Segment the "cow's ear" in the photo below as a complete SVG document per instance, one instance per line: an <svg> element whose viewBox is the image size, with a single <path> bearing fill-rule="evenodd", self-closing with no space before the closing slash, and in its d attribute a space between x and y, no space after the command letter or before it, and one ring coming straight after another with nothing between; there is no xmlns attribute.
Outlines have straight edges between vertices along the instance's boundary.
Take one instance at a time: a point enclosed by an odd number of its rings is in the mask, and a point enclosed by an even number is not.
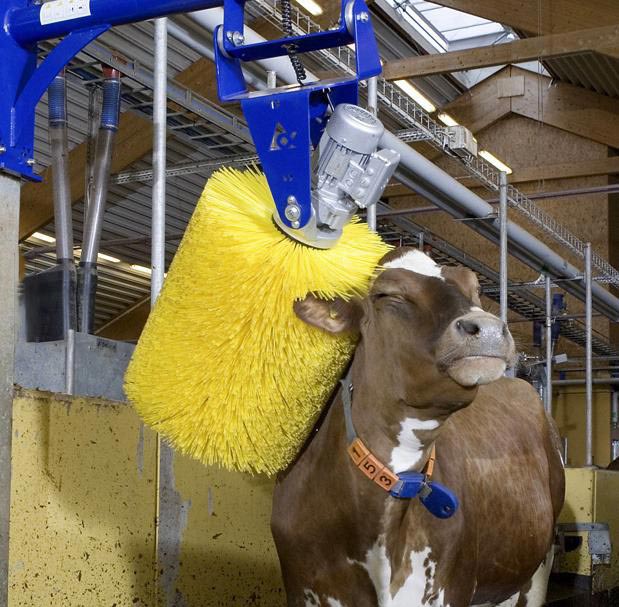
<svg viewBox="0 0 619 607"><path fill-rule="evenodd" d="M310 293L305 298L294 303L294 310L297 316L306 323L331 333L337 334L347 332L358 332L362 314L362 307L360 302L354 300L348 301L338 298L334 300L323 300L318 298Z"/></svg>

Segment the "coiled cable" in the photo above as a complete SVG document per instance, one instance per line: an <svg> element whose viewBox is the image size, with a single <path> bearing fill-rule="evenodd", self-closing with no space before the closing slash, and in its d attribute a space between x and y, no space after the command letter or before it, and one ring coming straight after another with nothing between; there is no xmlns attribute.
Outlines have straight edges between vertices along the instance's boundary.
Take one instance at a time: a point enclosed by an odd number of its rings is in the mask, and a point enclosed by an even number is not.
<svg viewBox="0 0 619 607"><path fill-rule="evenodd" d="M288 44L285 47L292 66L299 84L303 84L303 82L307 77L305 69L297 53L297 46L294 44ZM287 37L292 37L294 34L292 20L292 11L291 0L281 0L282 24L282 29Z"/></svg>

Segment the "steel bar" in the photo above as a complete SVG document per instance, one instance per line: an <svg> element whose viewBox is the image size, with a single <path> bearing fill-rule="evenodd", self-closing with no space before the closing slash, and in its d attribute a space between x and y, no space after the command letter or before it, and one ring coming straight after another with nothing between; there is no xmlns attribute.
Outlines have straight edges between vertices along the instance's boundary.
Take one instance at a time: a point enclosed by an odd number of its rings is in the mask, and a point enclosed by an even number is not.
<svg viewBox="0 0 619 607"><path fill-rule="evenodd" d="M65 393L71 396L74 392L75 360L75 329L68 329L65 340Z"/></svg>
<svg viewBox="0 0 619 607"><path fill-rule="evenodd" d="M554 383L555 386L567 386L586 385L587 383L586 378L580 379L567 379L555 380ZM591 381L593 385L619 385L619 378L595 378ZM590 457L589 453L587 451L587 457ZM585 463L585 465L593 465Z"/></svg>
<svg viewBox="0 0 619 607"><path fill-rule="evenodd" d="M153 309L163 284L165 268L165 219L167 120L167 19L163 18L155 20L154 44L155 52L154 56L153 123L153 177L152 198L151 291L150 304ZM163 443L161 436L157 434L157 486L155 542L157 569L162 571L161 577L165 577L165 547L170 538L166 537L166 532L169 528L168 512L166 498L169 492L169 475L173 460L173 454L170 447ZM156 591L158 597L163 585L158 582ZM168 596L157 602L168 604Z"/></svg>
<svg viewBox="0 0 619 607"><path fill-rule="evenodd" d="M154 83L154 104L153 121L154 125L153 142L153 175L152 204L151 285L151 307L155 303L163 284L165 268L165 207L166 185L167 101L167 19L158 19L155 23L155 60Z"/></svg>
<svg viewBox="0 0 619 607"><path fill-rule="evenodd" d="M74 6L70 15L63 19L46 18L45 14L50 12L44 5L31 5L25 8L17 8L9 12L4 26L16 42L24 46L37 42L57 38L75 31L94 27L103 24L115 26L181 13L186 13L223 5L223 0L153 0L149 2L137 2L133 0L116 0L112 2L105 0L90 0L89 2Z"/></svg>
<svg viewBox="0 0 619 607"><path fill-rule="evenodd" d="M508 236L507 232L508 212L507 187L507 174L501 170L500 177L500 207L499 211L500 227L500 317L503 322L507 324L508 298Z"/></svg>
<svg viewBox="0 0 619 607"><path fill-rule="evenodd" d="M552 358L553 354L552 341L552 291L551 276L545 275L545 304L546 308L545 327L545 347L546 353L545 368L546 378L544 393L544 405L545 409L548 414L552 414Z"/></svg>
<svg viewBox="0 0 619 607"><path fill-rule="evenodd" d="M378 113L377 79L377 77L372 77L367 82L367 109L372 115L376 117ZM366 219L368 226L372 231L376 231L377 227L377 211L376 204L372 204L367 207L367 214Z"/></svg>
<svg viewBox="0 0 619 607"><path fill-rule="evenodd" d="M14 372L17 314L18 256L19 222L20 181L0 172L0 309L1 313L0 326L0 553L0 605L4 606L8 605L9 565L9 545L11 486L12 420L14 389Z"/></svg>
<svg viewBox="0 0 619 607"><path fill-rule="evenodd" d="M592 299L592 258L591 243L587 243L585 250L585 276L586 290L585 309L586 319L585 323L586 329L586 348L585 352L586 380L586 393L585 397L586 415L586 443L585 466L593 466L593 406L592 401L593 397L592 390Z"/></svg>

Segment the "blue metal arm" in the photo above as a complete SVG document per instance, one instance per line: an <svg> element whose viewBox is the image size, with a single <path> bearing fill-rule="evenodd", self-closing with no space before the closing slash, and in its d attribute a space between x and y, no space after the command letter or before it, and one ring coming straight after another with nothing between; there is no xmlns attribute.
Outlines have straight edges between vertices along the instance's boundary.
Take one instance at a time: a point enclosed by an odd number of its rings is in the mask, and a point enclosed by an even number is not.
<svg viewBox="0 0 619 607"><path fill-rule="evenodd" d="M245 0L53 0L42 5L32 4L32 0L0 0L0 58L0 81L3 85L3 93L0 97L0 169L33 180L39 179L33 171L34 116L36 104L53 79L75 54L109 27L177 13L194 11L224 5L224 23L216 34L215 48L219 94L222 100L241 102L282 221L290 227L304 227L311 215L311 149L316 146L325 127L330 106L340 103L356 103L359 81L380 73L381 68L368 10L363 0L343 0L340 25L337 29L248 45L234 44L240 37L227 34L243 32ZM263 95L248 93L240 62L286 55L288 45L294 45L298 54L351 43L356 45L356 76L300 87L289 87ZM41 63L37 65L37 41L66 36ZM284 210L292 196L301 209L301 216L293 224L285 217Z"/></svg>
<svg viewBox="0 0 619 607"><path fill-rule="evenodd" d="M312 217L312 181L311 150L316 147L326 125L330 108L341 103L357 103L359 81L380 74L382 67L369 13L364 0L343 0L339 27L333 30L246 45L234 43L243 31L245 0L224 0L224 23L215 33L215 48L219 96L224 101L240 101L275 202L280 220L286 226L293 229L303 229ZM241 66L243 62L287 55L287 46L294 45L297 54L351 44L356 44L356 75L300 86L285 87L274 91L251 93L247 89ZM300 210L300 217L290 218L284 213L292 198Z"/></svg>
<svg viewBox="0 0 619 607"><path fill-rule="evenodd" d="M2 87L0 98L0 169L31 180L39 179L33 171L35 106L57 74L87 44L113 25L118 25L171 14L221 6L224 0L150 0L146 2L139 0L54 0L43 5L34 5L28 0L0 0L0 22L4 23L0 31L0 80ZM37 41L65 36L39 65L37 65Z"/></svg>

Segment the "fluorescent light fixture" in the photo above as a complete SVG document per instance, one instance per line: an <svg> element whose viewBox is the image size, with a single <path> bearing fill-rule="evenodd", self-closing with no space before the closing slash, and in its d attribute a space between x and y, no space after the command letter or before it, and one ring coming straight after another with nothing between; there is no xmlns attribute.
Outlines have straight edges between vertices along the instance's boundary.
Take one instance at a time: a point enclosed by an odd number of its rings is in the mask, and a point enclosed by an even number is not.
<svg viewBox="0 0 619 607"><path fill-rule="evenodd" d="M322 7L316 2L313 0L296 0L298 4L307 10L311 15L315 16L322 15L323 11Z"/></svg>
<svg viewBox="0 0 619 607"><path fill-rule="evenodd" d="M426 111L430 113L434 112L436 110L436 106L411 84L406 80L397 80L393 83L397 86L415 101Z"/></svg>
<svg viewBox="0 0 619 607"><path fill-rule="evenodd" d="M481 157L501 171L505 172L507 174L512 174L512 169L492 154L485 150L483 150L478 153Z"/></svg>
<svg viewBox="0 0 619 607"><path fill-rule="evenodd" d="M445 126L449 127L456 126L458 125L457 121L452 118L449 114L445 113L438 113L438 118Z"/></svg>
<svg viewBox="0 0 619 607"><path fill-rule="evenodd" d="M40 232L36 232L32 234L32 237L49 243L55 243L56 239L55 238Z"/></svg>
<svg viewBox="0 0 619 607"><path fill-rule="evenodd" d="M103 253L99 253L98 255L98 259L100 260L107 261L113 263L119 263L122 261L121 260L117 258Z"/></svg>
<svg viewBox="0 0 619 607"><path fill-rule="evenodd" d="M152 269L148 267L143 266L136 264L131 264L130 267L133 270L140 273L151 275L152 273Z"/></svg>

